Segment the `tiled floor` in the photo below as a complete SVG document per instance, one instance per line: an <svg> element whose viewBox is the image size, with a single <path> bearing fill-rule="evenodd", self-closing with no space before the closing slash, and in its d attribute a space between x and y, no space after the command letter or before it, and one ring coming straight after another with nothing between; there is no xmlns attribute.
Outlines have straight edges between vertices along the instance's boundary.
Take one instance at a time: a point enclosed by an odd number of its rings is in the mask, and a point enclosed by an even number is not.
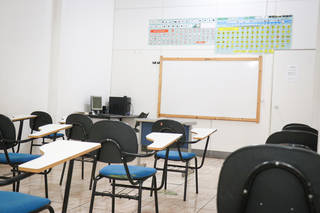
<svg viewBox="0 0 320 213"><path fill-rule="evenodd" d="M184 179L180 173L168 173L168 190L159 192L158 196L159 206L159 212L166 213L216 213L216 197L217 185L219 174L223 161L219 159L207 158L203 168L199 169L199 194L195 194L195 182L194 173L190 174L188 178L187 201L183 202L183 187ZM70 196L68 208L68 212L73 213L89 212L89 209L91 193L88 189L89 185L89 178L91 170L91 163L85 163L85 179L81 181L81 163L76 161L74 169ZM49 198L52 202L53 207L57 213L61 212L64 192L64 181L63 186L59 186L59 182L62 166L58 166L53 169L49 175ZM42 175L35 175L22 181L20 191L26 193L40 196L44 196L44 181ZM117 198L116 201L116 212L126 213L137 212L137 201ZM111 212L111 198L107 197L96 197L93 212L97 213L106 212ZM143 213L151 213L155 212L154 203L154 198L149 196L149 191L143 191L142 210ZM110 191L111 187L107 179L98 182L97 189L101 191ZM153 158L142 159L142 163L146 163L148 167L153 165ZM0 174L9 173L8 166L0 166ZM4 186L0 190L11 190L12 186ZM158 186L161 180L162 172L158 172ZM99 163L97 171L105 165ZM133 191L127 190L123 192L136 193ZM150 180L145 184L150 186ZM65 177L66 180L66 172Z"/></svg>

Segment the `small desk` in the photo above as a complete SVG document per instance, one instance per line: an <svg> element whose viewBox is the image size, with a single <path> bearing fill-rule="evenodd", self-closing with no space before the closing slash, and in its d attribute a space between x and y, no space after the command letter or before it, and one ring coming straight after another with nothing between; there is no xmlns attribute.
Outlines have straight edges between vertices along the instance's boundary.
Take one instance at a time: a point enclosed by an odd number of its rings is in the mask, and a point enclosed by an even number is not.
<svg viewBox="0 0 320 213"><path fill-rule="evenodd" d="M137 118L140 116L138 115L125 115L109 114L98 114L94 115L92 114L87 115L91 118L106 119L119 119L121 122L123 118Z"/></svg>
<svg viewBox="0 0 320 213"><path fill-rule="evenodd" d="M100 148L102 144L98 143L88 142L83 142L68 140L60 140L44 145L40 147L40 151L43 155L40 157L20 165L18 168L20 171L32 173L39 173L58 165L63 163L69 161L68 174L66 184L63 204L62 211L63 213L67 212L67 208L70 190L73 169L74 159L83 155L91 152Z"/></svg>
<svg viewBox="0 0 320 213"><path fill-rule="evenodd" d="M35 132L29 135L29 138L41 138L46 136L52 134L59 132L59 131L67 129L72 128L72 125L70 124L49 124L39 127L39 129L40 131Z"/></svg>
<svg viewBox="0 0 320 213"><path fill-rule="evenodd" d="M139 152L141 152L141 149L142 145L146 146L150 144L151 142L147 140L146 136L152 132L152 127L153 123L160 119L135 119L137 120L135 121L140 123L139 140ZM192 125L194 125L197 123L195 122L180 122L184 125L186 134L186 140L189 141L191 140L191 133ZM188 151L191 151L191 147L187 144L183 146L185 147L183 148L188 148Z"/></svg>
<svg viewBox="0 0 320 213"><path fill-rule="evenodd" d="M158 151L166 149L168 147L182 137L182 134L172 133L164 133L155 132L148 134L146 137L148 140L154 142L147 146L148 151L149 150L153 150Z"/></svg>
<svg viewBox="0 0 320 213"><path fill-rule="evenodd" d="M218 130L214 128L195 128L190 131L195 134L193 137L193 138L198 140L202 140L208 137L212 134Z"/></svg>
<svg viewBox="0 0 320 213"><path fill-rule="evenodd" d="M13 116L11 117L11 121L14 122L18 121L20 122L19 127L17 139L19 141L21 140L23 125L24 120L35 118L38 116L36 115L16 115L18 116Z"/></svg>

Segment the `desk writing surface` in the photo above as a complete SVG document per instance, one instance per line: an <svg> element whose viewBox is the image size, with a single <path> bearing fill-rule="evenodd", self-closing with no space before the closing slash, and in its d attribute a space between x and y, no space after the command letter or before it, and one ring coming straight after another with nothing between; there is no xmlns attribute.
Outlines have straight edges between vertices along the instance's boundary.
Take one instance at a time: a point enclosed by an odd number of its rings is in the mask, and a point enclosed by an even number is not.
<svg viewBox="0 0 320 213"><path fill-rule="evenodd" d="M88 142L84 142L69 140L57 140L57 141L46 144L40 147L40 152L43 154L40 157L22 164L18 167L20 171L28 172L37 173L44 171L57 165L91 152L101 147L101 143Z"/></svg>
<svg viewBox="0 0 320 213"><path fill-rule="evenodd" d="M194 139L198 139L202 140L202 139L206 138L218 130L214 128L195 128L190 131L195 134L193 137Z"/></svg>
<svg viewBox="0 0 320 213"><path fill-rule="evenodd" d="M175 142L180 138L182 137L182 134L172 133L165 133L153 132L149 134L145 137L149 140L154 142L148 146L147 149L152 150L162 150L166 148Z"/></svg>
<svg viewBox="0 0 320 213"><path fill-rule="evenodd" d="M10 117L13 122L23 120L34 118L38 117L36 116L38 115L15 115L11 117Z"/></svg>
<svg viewBox="0 0 320 213"><path fill-rule="evenodd" d="M49 124L39 127L39 129L40 131L35 132L29 135L29 138L39 138L55 133L60 131L63 130L71 128L73 126L70 124Z"/></svg>

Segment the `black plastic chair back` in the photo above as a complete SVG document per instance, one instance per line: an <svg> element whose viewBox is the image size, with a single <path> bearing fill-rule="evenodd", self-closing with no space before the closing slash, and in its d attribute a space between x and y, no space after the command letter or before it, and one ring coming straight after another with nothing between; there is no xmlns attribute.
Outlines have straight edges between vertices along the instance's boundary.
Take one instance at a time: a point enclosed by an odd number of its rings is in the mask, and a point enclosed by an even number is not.
<svg viewBox="0 0 320 213"><path fill-rule="evenodd" d="M221 170L219 179L217 197L217 207L218 213L275 213L294 212L313 213L320 212L320 178L320 156L316 153L306 149L297 148L278 145L261 145L242 148L231 154L225 161ZM314 199L310 201L309 197Z"/></svg>
<svg viewBox="0 0 320 213"><path fill-rule="evenodd" d="M78 140L82 140L83 141L88 139L90 131L93 125L93 123L91 119L87 116L82 114L72 114L68 116L66 120L66 124L71 124L73 125L71 129L68 129L65 131L68 139Z"/></svg>
<svg viewBox="0 0 320 213"><path fill-rule="evenodd" d="M266 142L266 144L287 144L300 145L302 146L307 147L314 151L317 151L318 136L315 134L310 132L297 130L284 130L282 131L276 132L269 136Z"/></svg>
<svg viewBox="0 0 320 213"><path fill-rule="evenodd" d="M37 117L29 120L31 121L29 122L31 130L34 131L39 131L39 127L49 124L52 124L53 122L51 117L47 112L39 111L34 111L36 112L32 112L31 115L37 115Z"/></svg>
<svg viewBox="0 0 320 213"><path fill-rule="evenodd" d="M283 127L283 130L299 130L311 132L318 135L318 130L315 129L305 124L293 123L292 124L288 124Z"/></svg>
<svg viewBox="0 0 320 213"><path fill-rule="evenodd" d="M106 139L111 139L118 143L121 148L122 152L134 153L138 153L138 144L136 134L134 130L128 125L123 122L118 121L102 120L94 123L89 135L89 141L96 142L100 142ZM118 149L111 142L103 143L98 156L98 161L109 163L122 163L121 158ZM135 157L126 157L125 162L129 162L135 159Z"/></svg>
<svg viewBox="0 0 320 213"><path fill-rule="evenodd" d="M0 114L0 140L3 139L7 140L6 145L4 143L0 143L0 149L8 149L13 147L17 144L13 142L16 140L16 134L14 125L10 118L7 117L7 116Z"/></svg>
<svg viewBox="0 0 320 213"><path fill-rule="evenodd" d="M158 132L175 133L179 133L183 135L177 142L170 146L174 148L175 147L183 145L183 144L186 140L186 135L184 126L179 122L174 120L166 119L162 119L157 121L152 125L152 132Z"/></svg>

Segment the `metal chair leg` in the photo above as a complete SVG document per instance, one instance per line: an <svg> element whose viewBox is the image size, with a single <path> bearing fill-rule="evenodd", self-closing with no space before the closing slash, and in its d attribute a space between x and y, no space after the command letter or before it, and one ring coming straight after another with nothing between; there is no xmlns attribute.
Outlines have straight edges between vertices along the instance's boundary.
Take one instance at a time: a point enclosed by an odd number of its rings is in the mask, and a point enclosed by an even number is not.
<svg viewBox="0 0 320 213"><path fill-rule="evenodd" d="M45 197L48 198L48 180L46 170L44 175L45 187Z"/></svg>
<svg viewBox="0 0 320 213"><path fill-rule="evenodd" d="M61 174L59 185L61 186L63 181L64 174L66 165L66 161L63 165L63 168Z"/></svg>
<svg viewBox="0 0 320 213"><path fill-rule="evenodd" d="M84 158L82 155L81 160L81 178L83 181L84 177Z"/></svg>
<svg viewBox="0 0 320 213"><path fill-rule="evenodd" d="M198 176L197 161L197 157L195 157L195 171L196 185L196 192L198 195Z"/></svg>
<svg viewBox="0 0 320 213"><path fill-rule="evenodd" d="M33 142L33 141L32 139L30 146L30 154L32 154Z"/></svg>
<svg viewBox="0 0 320 213"><path fill-rule="evenodd" d="M155 156L154 167L156 170L157 160L158 160ZM153 191L154 190L150 190L150 197L152 197ZM152 179L151 187L152 187L154 183L153 184L154 179Z"/></svg>
<svg viewBox="0 0 320 213"><path fill-rule="evenodd" d="M90 205L89 213L92 213L93 209L95 194L97 182L97 179L95 178L94 180L92 192L91 198Z"/></svg>
<svg viewBox="0 0 320 213"><path fill-rule="evenodd" d="M155 207L156 213L160 212L159 211L158 207L158 203L157 188L156 175L154 175L153 179L152 177L153 184L154 182L153 187L155 199Z"/></svg>
<svg viewBox="0 0 320 213"><path fill-rule="evenodd" d="M186 161L185 177L184 192L184 201L186 201L187 186L188 171L188 169L189 161Z"/></svg>
<svg viewBox="0 0 320 213"><path fill-rule="evenodd" d="M112 213L115 213L115 179L112 179Z"/></svg>
<svg viewBox="0 0 320 213"><path fill-rule="evenodd" d="M92 168L90 180L89 190L91 190L92 186L92 182L95 176L95 174L97 162L95 159L92 166Z"/></svg>
<svg viewBox="0 0 320 213"><path fill-rule="evenodd" d="M139 181L139 185L138 200L138 213L141 213L141 209L142 197L142 181Z"/></svg>
<svg viewBox="0 0 320 213"><path fill-rule="evenodd" d="M48 206L48 209L50 213L54 213L54 209L50 206Z"/></svg>

